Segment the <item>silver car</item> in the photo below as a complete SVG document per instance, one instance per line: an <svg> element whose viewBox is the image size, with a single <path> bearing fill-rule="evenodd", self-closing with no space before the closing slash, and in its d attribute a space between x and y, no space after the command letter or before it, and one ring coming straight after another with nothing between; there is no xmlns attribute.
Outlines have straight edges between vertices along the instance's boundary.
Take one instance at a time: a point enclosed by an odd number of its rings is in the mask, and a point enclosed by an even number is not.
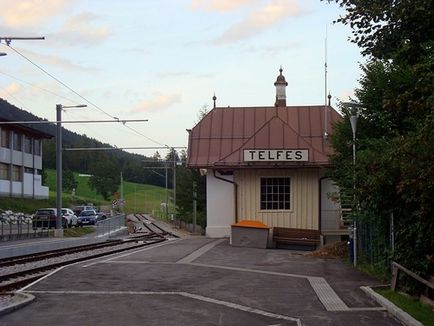
<svg viewBox="0 0 434 326"><path fill-rule="evenodd" d="M67 223L67 227L77 226L78 224L78 218L71 209L67 208L62 208L62 214L64 219L66 219Z"/></svg>

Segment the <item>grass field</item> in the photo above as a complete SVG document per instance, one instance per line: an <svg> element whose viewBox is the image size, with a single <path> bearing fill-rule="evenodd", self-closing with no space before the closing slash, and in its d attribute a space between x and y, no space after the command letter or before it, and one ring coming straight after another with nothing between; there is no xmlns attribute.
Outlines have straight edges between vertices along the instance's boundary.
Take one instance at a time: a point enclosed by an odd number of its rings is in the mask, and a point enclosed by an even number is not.
<svg viewBox="0 0 434 326"><path fill-rule="evenodd" d="M97 192L91 189L88 183L89 177L83 176L79 176L79 173L74 173L75 180L79 183L78 184L75 195L79 200L87 202L99 203L103 203L104 201L103 197L95 193ZM56 184L56 171L47 169L47 184L50 190L50 197L53 195L55 198ZM64 190L64 197L68 194ZM68 193L70 197L72 193Z"/></svg>
<svg viewBox="0 0 434 326"><path fill-rule="evenodd" d="M126 203L125 208L126 213L154 213L154 216L162 216L160 209L160 204L165 201L165 195L166 193L165 188L163 188L151 185L141 184L129 182L124 182L124 195ZM170 189L168 193L169 201L171 200L172 192ZM171 210L171 206L169 206L169 210Z"/></svg>
<svg viewBox="0 0 434 326"><path fill-rule="evenodd" d="M412 316L426 326L434 326L434 310L433 308L423 304L417 299L413 299L396 292L389 290L375 290L380 294L389 300Z"/></svg>
<svg viewBox="0 0 434 326"><path fill-rule="evenodd" d="M160 209L160 204L165 201L166 193L166 189L159 187L145 184L129 182L124 182L123 188L125 200L124 212L129 213L154 213L154 216L161 217L165 215ZM47 170L47 184L50 189L49 199L45 200L38 200L18 198L1 198L0 203L0 208L5 210L9 209L15 212L20 212L32 214L39 208L46 207L56 207L56 170ZM108 202L90 188L88 183L89 177L79 176L78 173L74 173L75 179L79 182L73 199L71 192L64 192L62 197L63 207L70 207L78 204L91 203L97 206L111 207L112 197ZM171 200L172 192L170 189L168 195L169 201ZM169 204L169 213L173 208ZM117 192L121 193L120 188Z"/></svg>
<svg viewBox="0 0 434 326"><path fill-rule="evenodd" d="M130 213L150 213L154 212L155 216L162 217L165 215L160 210L160 204L165 201L166 192L165 188L144 184L128 182L124 182L123 189L126 204L124 208L125 212ZM38 208L47 207L55 207L56 187L56 175L55 170L47 170L47 184L50 190L48 200L34 200L18 198L1 198L0 203L0 208L5 210L9 209L15 212L34 213ZM74 172L75 178L78 182L74 200L70 192L64 192L62 197L63 207L70 207L76 204L92 203L98 206L110 206L112 198L106 202L101 195L96 194L96 192L89 187L88 182L89 177L80 176ZM172 192L170 189L168 192L169 201L171 200ZM172 208L169 204L169 209L171 212ZM121 192L119 188L118 192Z"/></svg>

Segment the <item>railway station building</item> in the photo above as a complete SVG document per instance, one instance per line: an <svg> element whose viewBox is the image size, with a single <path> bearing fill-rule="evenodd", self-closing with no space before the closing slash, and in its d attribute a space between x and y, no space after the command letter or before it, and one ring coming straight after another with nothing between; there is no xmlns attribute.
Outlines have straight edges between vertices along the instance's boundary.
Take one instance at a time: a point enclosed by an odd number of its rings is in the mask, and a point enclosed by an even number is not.
<svg viewBox="0 0 434 326"><path fill-rule="evenodd" d="M231 225L242 220L252 220L259 221L271 228L275 227L316 230L320 231L324 242L337 240L348 231L342 220L342 213L338 201L333 199L338 192L332 181L325 176L325 170L329 165L328 156L332 151L326 134L332 132L332 125L342 117L329 105L286 106L286 89L287 83L281 69L276 81L276 100L274 105L265 107L217 107L215 95L213 108L189 133L187 166L199 170L207 177L207 222L206 233L209 238L230 237Z"/></svg>
<svg viewBox="0 0 434 326"><path fill-rule="evenodd" d="M27 125L13 124L0 124L0 197L17 197L39 199L47 199L49 196L49 188L42 185L42 140L46 138L52 138L51 135L32 128ZM0 117L0 121L5 122L11 121Z"/></svg>

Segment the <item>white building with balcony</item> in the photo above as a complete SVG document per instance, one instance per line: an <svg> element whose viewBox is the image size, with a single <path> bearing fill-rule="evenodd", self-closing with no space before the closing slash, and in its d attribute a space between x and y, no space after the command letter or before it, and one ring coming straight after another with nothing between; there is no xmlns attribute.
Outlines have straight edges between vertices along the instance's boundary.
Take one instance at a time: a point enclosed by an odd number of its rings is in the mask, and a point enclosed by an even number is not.
<svg viewBox="0 0 434 326"><path fill-rule="evenodd" d="M49 188L42 185L42 139L47 138L52 138L51 135L32 128L26 125L13 124L3 125L0 124L0 197L15 197L39 199L47 199L49 195ZM4 119L0 121L8 121Z"/></svg>

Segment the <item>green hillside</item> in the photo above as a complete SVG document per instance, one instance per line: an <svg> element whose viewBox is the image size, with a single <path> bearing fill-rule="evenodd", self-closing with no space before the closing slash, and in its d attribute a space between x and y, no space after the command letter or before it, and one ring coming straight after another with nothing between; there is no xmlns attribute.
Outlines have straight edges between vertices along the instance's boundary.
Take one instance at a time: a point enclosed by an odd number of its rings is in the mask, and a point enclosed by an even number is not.
<svg viewBox="0 0 434 326"><path fill-rule="evenodd" d="M143 213L151 213L153 210L156 215L159 215L160 207L160 203L165 201L165 188L151 185L136 183L125 181L123 185L124 196L126 204L124 209L128 213L136 212ZM96 205L110 205L110 202L105 201L101 195L97 195L95 191L90 188L88 184L89 177L85 176L81 176L77 173L74 173L75 179L79 182L75 194L77 203L88 203L90 202ZM50 198L56 196L55 190L56 188L56 175L55 170L51 170L47 169L47 184L50 189ZM64 200L71 201L71 193L64 193L63 196ZM172 195L171 190L169 190L169 201ZM121 194L121 188L117 191Z"/></svg>
<svg viewBox="0 0 434 326"><path fill-rule="evenodd" d="M78 201L90 202L94 203L105 204L103 197L101 195L97 195L95 191L90 188L88 184L89 177L83 176L79 176L79 173L74 173L75 180L78 181L78 184L75 195L76 195ZM56 195L55 190L56 192L56 170L46 169L47 179L46 183L50 190L50 198L51 196L55 197ZM70 198L71 193L66 194L64 190L64 197L69 195Z"/></svg>
<svg viewBox="0 0 434 326"><path fill-rule="evenodd" d="M125 211L130 213L135 212L143 213L144 212L149 213L153 212L155 216L163 216L160 211L160 204L165 201L165 189L157 186L128 182L124 182L124 195L126 203L125 207ZM172 192L170 189L168 196L170 201L172 196Z"/></svg>
<svg viewBox="0 0 434 326"><path fill-rule="evenodd" d="M164 217L165 214L160 210L160 204L165 201L165 188L156 186L125 181L124 184L124 195L126 204L123 210L127 213L153 213L158 217ZM45 200L36 200L17 198L1 198L0 203L0 209L7 210L11 210L16 212L33 213L38 209L44 207L55 207L56 203L56 179L55 170L46 170L47 174L47 184L50 190L49 195L49 199ZM79 182L76 191L76 196L72 199L72 194L64 192L62 197L63 207L71 207L78 204L88 203L92 203L97 206L105 206L106 209L110 209L111 201L104 201L101 195L97 195L96 192L89 187L88 182L89 177L79 176L78 173L74 173L75 179ZM168 194L170 202L172 193L170 189ZM172 206L169 206L170 211L173 211ZM121 193L120 188L117 192Z"/></svg>

